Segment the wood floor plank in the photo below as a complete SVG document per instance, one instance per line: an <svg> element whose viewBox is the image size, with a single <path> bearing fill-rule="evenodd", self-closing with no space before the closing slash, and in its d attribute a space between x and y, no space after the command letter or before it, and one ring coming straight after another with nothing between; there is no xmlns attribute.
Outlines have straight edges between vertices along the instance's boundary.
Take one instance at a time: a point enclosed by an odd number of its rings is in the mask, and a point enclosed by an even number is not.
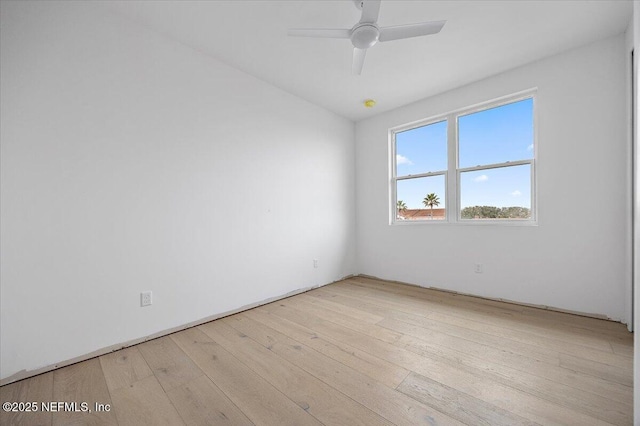
<svg viewBox="0 0 640 426"><path fill-rule="evenodd" d="M366 337L346 328L298 310L290 306L271 307L274 314L298 323L320 333L326 333L336 338L343 339L345 335L351 334L349 341L352 344L377 355L406 368L492 404L496 405L528 419L542 424L559 423L601 424L605 422L579 412L534 396L511 387L497 383L455 368L446 363L425 357L383 341ZM341 329L339 333L335 333L336 328Z"/></svg>
<svg viewBox="0 0 640 426"><path fill-rule="evenodd" d="M396 388L409 373L409 370L379 358L372 354L366 352L347 344L312 331L295 323L278 321L277 317L272 316L261 310L255 309L248 313L252 318L301 342L320 353L333 359L382 383L391 388Z"/></svg>
<svg viewBox="0 0 640 426"><path fill-rule="evenodd" d="M333 387L395 424L399 425L410 424L462 424L456 420L401 393L384 385L317 352L277 331L270 328L250 318L251 312L247 312L224 319L233 327L257 341L264 346Z"/></svg>
<svg viewBox="0 0 640 426"><path fill-rule="evenodd" d="M29 412L20 410L12 411L0 410L0 424L5 425L21 425L25 426L40 425L52 425L52 412L42 411L41 402L49 401L53 401L53 371L0 387L0 402L17 402L30 403L35 402L37 406L35 412L31 406Z"/></svg>
<svg viewBox="0 0 640 426"><path fill-rule="evenodd" d="M529 425L537 424L512 413L473 397L421 375L412 372L398 387L399 391L430 406L437 407L446 410L447 414L469 425L504 426Z"/></svg>
<svg viewBox="0 0 640 426"><path fill-rule="evenodd" d="M469 320L458 321L461 325L457 325L414 315L403 313L398 313L383 320L378 325L382 325L386 322L397 320L410 324L417 325L421 327L478 342L495 342L494 346L516 348L524 353L534 354L541 359L556 359L559 364L558 354L562 353L576 356L626 369L630 368L631 363L628 358L614 354L609 344L606 344L610 351L602 351L587 347L564 340L550 339L508 329L491 326L487 324L474 324Z"/></svg>
<svg viewBox="0 0 640 426"><path fill-rule="evenodd" d="M378 314L384 318L386 316L391 314L396 310L383 304L378 304L372 303L356 296L352 293L346 292L341 292L341 287L331 285L319 288L307 293L309 296L324 300L350 308L359 310L374 314Z"/></svg>
<svg viewBox="0 0 640 426"><path fill-rule="evenodd" d="M559 366L546 363L499 348L484 345L469 341L450 339L443 342L439 339L425 338L425 334L420 338L416 338L411 331L407 329L407 334L396 343L411 351L421 354L425 352L433 352L442 353L441 348L445 348L450 352L457 354L463 354L472 359L478 359L477 363L483 365L487 368L490 366L498 370L502 370L501 366L510 370L514 370L522 373L524 377L531 375L568 386L568 395L572 395L574 390L588 392L603 399L602 403L605 404L609 401L615 401L631 407L633 403L630 387L613 382L600 379L591 375L572 371ZM449 355L459 360L462 355Z"/></svg>
<svg viewBox="0 0 640 426"><path fill-rule="evenodd" d="M239 361L235 357L197 328L191 328L172 335L172 339L205 373L255 425L322 425L316 419Z"/></svg>
<svg viewBox="0 0 640 426"><path fill-rule="evenodd" d="M138 349L155 376L156 376L165 391L169 391L175 387L188 383L204 374L182 350L167 336L149 341L139 345Z"/></svg>
<svg viewBox="0 0 640 426"><path fill-rule="evenodd" d="M294 402L325 425L334 425L339 426L344 424L365 426L382 425L391 425L388 421L353 400L305 371L276 354L227 324L228 319L212 322L199 327L206 334L284 394Z"/></svg>
<svg viewBox="0 0 640 426"><path fill-rule="evenodd" d="M293 324L304 327L312 333L322 336L327 336L332 339L355 347L363 351L382 359L375 351L377 347L377 342L383 342L370 336L353 329L337 323L312 315L305 311L301 311L292 306L282 303L265 305L245 313L248 316L255 315L256 312L266 312L273 315L274 317L284 319ZM402 366L399 362L390 361L393 365ZM392 344L388 342L384 342L390 345Z"/></svg>
<svg viewBox="0 0 640 426"><path fill-rule="evenodd" d="M118 425L114 410L98 412L94 410L95 403L113 406L112 401L99 360L94 358L89 360L53 371L53 401L76 403L86 402L93 412L64 411L53 413L53 426L86 425Z"/></svg>
<svg viewBox="0 0 640 426"><path fill-rule="evenodd" d="M498 333L504 337L510 338L520 341L526 339L531 342L543 341L553 343L566 342L567 338L571 337L571 343L578 346L585 347L606 352L613 352L609 343L610 339L603 336L590 336L583 334L577 334L558 327L544 327L539 325L521 324L516 325L512 323L507 324L494 320L481 323L441 312L433 312L428 316L432 320L447 324L461 326L472 329L478 330L482 329L484 332L494 334Z"/></svg>
<svg viewBox="0 0 640 426"><path fill-rule="evenodd" d="M572 315L547 309L525 308L522 317L528 319L542 323L558 323L571 329L576 331L581 330L593 334L597 333L609 336L615 336L621 338L626 341L633 340L633 334L629 332L626 325L619 322L602 319L591 318L580 315Z"/></svg>
<svg viewBox="0 0 640 426"><path fill-rule="evenodd" d="M188 426L207 426L211 425L222 426L249 426L254 425L231 400L205 375L201 376L181 385L173 386L167 393L169 398Z"/></svg>
<svg viewBox="0 0 640 426"><path fill-rule="evenodd" d="M419 325L422 324L419 320L429 321L433 311L432 309L426 309L424 305L419 305L412 308L411 303L416 301L397 302L389 301L382 299L373 299L364 303L362 295L356 296L348 291L342 294L342 289L337 289L337 298L333 299L339 303L343 303L350 306L354 304L364 304L369 305L368 309L376 310L378 307L383 308L384 304L392 305L393 304L402 305L402 311L395 309L392 310L385 315L385 319L378 324L384 326L385 322L389 318L396 318L401 317L413 319L413 322ZM521 353L552 364L559 364L559 360L557 354L551 354L547 351L537 352L532 352L532 345L519 346L501 345L512 350L518 348L522 348ZM493 336L477 335L479 341L483 342L493 340ZM444 336L447 325L446 323L443 328L438 328L437 331ZM470 338L463 331L461 335L454 336L468 339ZM495 339L495 347L500 347L500 342ZM330 290L323 289L325 292L334 291L333 284ZM505 340L504 343L511 343Z"/></svg>
<svg viewBox="0 0 640 426"><path fill-rule="evenodd" d="M610 342L610 343L615 354L628 357L631 358L633 357L633 341L629 342L622 343L614 342Z"/></svg>
<svg viewBox="0 0 640 426"><path fill-rule="evenodd" d="M356 283L365 287L397 292L410 291L412 295L417 295L421 297L438 298L444 302L448 300L457 304L464 303L468 306L479 307L485 312L498 311L509 311L516 317L541 322L552 323L594 333L600 332L606 335L619 335L627 338L631 335L623 324L617 322L594 318L583 315L569 314L549 309L544 309L537 307L467 295L394 282L385 281L363 277L354 277L344 282Z"/></svg>
<svg viewBox="0 0 640 426"><path fill-rule="evenodd" d="M374 288L363 287L353 284L351 280L337 284L333 284L328 288L324 287L323 290L328 291L352 299L368 303L372 310L379 309L391 309L386 313L385 317L402 313L428 317L434 312L444 312L473 320L482 323L496 320L507 322L513 320L516 314L509 310L486 313L482 311L476 306L465 307L438 296L426 295L413 295L411 291L395 291L387 289L386 291L378 291Z"/></svg>
<svg viewBox="0 0 640 426"><path fill-rule="evenodd" d="M129 386L138 381L153 375L153 373L140 353L138 346L133 346L128 348L122 349L99 357L107 384L110 391Z"/></svg>
<svg viewBox="0 0 640 426"><path fill-rule="evenodd" d="M505 319L500 317L482 314L471 319L468 314L464 314L465 309L461 311L463 315L457 314L446 305L433 311L428 315L428 319L459 326L466 327L477 330L484 329L486 333L499 334L511 338L521 336L531 341L536 340L548 339L552 342L565 342L569 339L572 346L576 347L576 351L580 351L585 347L606 352L612 352L609 343L611 341L623 341L610 335L598 334L590 334L583 331L577 332L575 328L568 328L556 323L545 323L529 321L526 322L512 318ZM631 340L631 336L626 336L626 340Z"/></svg>
<svg viewBox="0 0 640 426"><path fill-rule="evenodd" d="M633 372L632 368L622 368L581 358L581 357L564 354L560 354L560 366L567 369L587 374L627 386L633 386Z"/></svg>
<svg viewBox="0 0 640 426"><path fill-rule="evenodd" d="M632 340L632 336L623 324L578 315L574 315L543 309L493 300L407 285L398 283L375 280L361 277L355 277L337 284L346 286L353 289L355 284L358 288L379 290L388 294L405 295L428 301L435 301L439 305L448 309L454 309L459 306L471 313L477 313L496 318L508 319L515 324L525 324L534 325L543 324L558 328L563 328L578 334L585 332L591 335L599 334L606 337L619 337L626 341ZM380 292L370 292L372 296Z"/></svg>
<svg viewBox="0 0 640 426"><path fill-rule="evenodd" d="M430 332L429 341L433 343L451 347L452 349L461 350L475 356L489 360L496 360L510 367L513 358L515 366L534 364L538 364L542 361L546 361L549 366L559 364L559 359L557 355L551 356L544 353L536 358L530 351L528 346L523 353L516 353L510 352L511 347L507 346L492 346L485 344L491 342L486 342L480 343L444 333L441 329ZM359 305L367 305L366 309L378 310L378 306L353 297L340 294L333 293L323 287L321 292L314 292L314 294L320 294L324 297L330 297L338 303L345 304L346 306ZM385 317L393 317L396 311L390 310ZM432 312L425 312L424 315L428 317ZM379 324L385 324L382 320ZM403 340L404 336L399 340Z"/></svg>
<svg viewBox="0 0 640 426"><path fill-rule="evenodd" d="M456 335L467 334L463 329L467 328L475 333L476 338L481 340L489 338L506 339L514 339L518 342L523 343L536 351L537 356L544 356L551 353L551 357L555 357L556 349L561 348L563 352L583 357L590 360L615 365L629 365L629 358L614 354L608 342L601 341L603 351L581 345L573 342L569 335L565 335L563 339L552 339L529 333L525 330L517 331L498 323L501 326L492 326L489 322L498 320L472 316L473 320L466 318L458 318L454 315L449 315L451 310L447 311L450 319L453 324L441 321L436 321L431 318L436 315L433 311L442 310L442 306L425 313L425 306L421 300L414 300L407 298L399 298L393 294L387 296L383 295L373 296L360 296L366 299L383 303L387 302L386 298L392 299L389 303L402 306L402 311L392 314L393 317L415 322L422 325L427 324L432 324L442 330L447 329Z"/></svg>
<svg viewBox="0 0 640 426"><path fill-rule="evenodd" d="M625 400L629 399L628 385L622 386L600 380L592 374L568 374L569 370L560 367L560 354L555 354L550 361L545 356L538 353L536 348L521 344L506 344L498 339L492 338L483 339L471 337L464 335L453 335L441 332L439 328L427 328L393 319L386 319L379 324L405 334L400 340L407 343L407 335L416 337L429 342L471 355L512 368L572 386L576 389L586 389L598 395L615 400Z"/></svg>
<svg viewBox="0 0 640 426"><path fill-rule="evenodd" d="M184 422L169 399L155 376L151 375L143 379L132 382L129 386L121 387L117 388L111 392L114 405L114 410L117 416L118 422L121 426L140 426L138 425L159 426L163 425L172 426L184 425Z"/></svg>
<svg viewBox="0 0 640 426"><path fill-rule="evenodd" d="M300 310L313 314L323 316L330 321L346 326L362 333L381 340L392 343L401 337L401 334L392 331L383 327L368 323L359 321L352 317L333 311L328 316L327 310L301 299L296 299L292 298L286 300L280 301L278 305L285 306L293 306Z"/></svg>
<svg viewBox="0 0 640 426"><path fill-rule="evenodd" d="M563 332L569 332L573 337L572 341L584 338L586 344L592 344L605 350L609 350L600 340L612 337L612 331L608 330L605 334L587 334L585 329L565 325L560 322L544 322L540 319L524 315L522 311L525 307L499 302L489 301L479 298L470 298L459 295L396 284L385 285L370 283L364 284L358 281L348 281L345 288L357 292L361 291L361 286L379 288L381 292L368 292L367 297L381 299L385 302L390 301L405 307L412 306L424 310L425 306L429 307L429 317L433 318L432 312L456 316L456 314L462 318L471 319L477 322L511 328L521 332L537 333L542 336L555 335L563 339ZM398 309L404 312L418 314L416 310ZM497 303L495 306L487 307L483 302ZM630 333L624 333L625 339L630 339ZM561 314L567 317L575 317L575 315ZM592 329L587 333L593 333ZM359 284L354 286L348 284ZM587 318L577 317L581 319Z"/></svg>
<svg viewBox="0 0 640 426"><path fill-rule="evenodd" d="M434 308L445 306L449 307L453 310L468 309L470 314L479 315L483 314L497 317L508 318L517 318L522 315L522 307L518 305L502 304L493 309L489 309L478 303L467 303L465 299L459 298L457 294L451 293L390 282L381 282L356 277L334 284L336 287L372 298L381 297L391 302L396 301L415 301ZM394 309L401 307L402 303L398 306L394 305Z"/></svg>
<svg viewBox="0 0 640 426"><path fill-rule="evenodd" d="M595 418L617 425L626 425L632 422L630 397L626 403L613 397L621 394L626 400L630 393L630 388L626 387L626 392L620 392L607 394L606 391L614 387L612 383L601 380L581 380L580 383L591 385L581 388L569 386L565 383L530 374L525 367L521 370L515 369L438 345L411 336L411 330L406 329L407 333L399 343L404 347L421 355L437 359L459 368L514 388L550 402L565 406L577 411L585 413ZM562 372L563 368L552 366L542 366L539 371L549 367ZM560 377L567 377L566 373Z"/></svg>
<svg viewBox="0 0 640 426"><path fill-rule="evenodd" d="M357 277L338 283L332 284L358 292L367 291L369 295L377 295L382 294L411 297L430 302L435 302L439 306L455 311L461 309L468 310L471 315L479 314L511 321L515 324L526 323L536 324L541 322L571 328L577 332L587 330L591 332L598 332L628 337L629 333L625 331L621 324L577 315L570 315L546 309L535 308L521 305L453 293L392 282L374 280ZM549 320L554 317L561 321ZM598 326L604 323L604 329Z"/></svg>
<svg viewBox="0 0 640 426"><path fill-rule="evenodd" d="M310 303L316 305L321 309L327 312L336 312L347 317L351 317L360 322L374 324L375 324L385 318L379 312L376 314L355 308L345 306L341 304L333 302L329 300L315 297L308 293L304 293L295 297Z"/></svg>

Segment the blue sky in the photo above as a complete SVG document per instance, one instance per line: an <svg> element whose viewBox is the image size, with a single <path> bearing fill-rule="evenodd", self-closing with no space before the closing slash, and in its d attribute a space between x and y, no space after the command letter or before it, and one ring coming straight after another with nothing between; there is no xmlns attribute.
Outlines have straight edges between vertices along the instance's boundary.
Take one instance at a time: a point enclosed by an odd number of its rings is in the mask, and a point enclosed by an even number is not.
<svg viewBox="0 0 640 426"><path fill-rule="evenodd" d="M459 167L464 168L533 158L533 99L526 99L517 102L459 117L458 122L459 152ZM477 205L489 205L501 207L515 206L530 207L531 180L530 165L524 165L462 173L460 177L461 199L461 208ZM396 134L396 154L397 176L442 171L447 169L447 121L441 121L430 125L402 132ZM426 194L433 192L438 195L441 201L440 207L445 207L445 176L432 177L398 181L398 200L403 200L409 208L423 208L422 201Z"/></svg>

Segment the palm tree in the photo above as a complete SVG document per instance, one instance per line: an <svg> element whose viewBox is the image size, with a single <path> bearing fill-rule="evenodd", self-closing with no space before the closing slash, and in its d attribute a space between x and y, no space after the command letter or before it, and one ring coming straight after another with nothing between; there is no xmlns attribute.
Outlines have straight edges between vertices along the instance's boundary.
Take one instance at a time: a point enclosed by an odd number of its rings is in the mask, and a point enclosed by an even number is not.
<svg viewBox="0 0 640 426"><path fill-rule="evenodd" d="M399 215L401 211L402 212L403 212L407 210L407 206L405 202L401 200L398 200L397 203L397 210Z"/></svg>
<svg viewBox="0 0 640 426"><path fill-rule="evenodd" d="M423 203L426 207L431 207L431 211L430 215L432 221L433 218L433 208L434 206L438 206L440 204L439 199L439 197L434 193L430 193L423 199Z"/></svg>

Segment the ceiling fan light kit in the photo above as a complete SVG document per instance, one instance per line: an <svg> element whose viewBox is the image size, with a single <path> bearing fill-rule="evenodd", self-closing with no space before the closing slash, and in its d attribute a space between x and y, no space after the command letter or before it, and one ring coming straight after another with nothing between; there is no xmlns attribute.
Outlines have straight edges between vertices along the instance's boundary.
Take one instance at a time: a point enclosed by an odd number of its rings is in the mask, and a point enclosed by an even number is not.
<svg viewBox="0 0 640 426"><path fill-rule="evenodd" d="M352 68L352 72L357 75L361 74L367 49L379 42L383 42L439 33L446 21L436 21L378 28L377 23L381 0L354 0L356 7L362 10L361 20L350 29L290 29L287 33L291 36L329 38L339 38L350 39L354 47Z"/></svg>
<svg viewBox="0 0 640 426"><path fill-rule="evenodd" d="M377 27L372 24L367 23L356 26L352 31L351 34L351 41L354 47L360 49L366 49L376 44L379 38L379 31Z"/></svg>

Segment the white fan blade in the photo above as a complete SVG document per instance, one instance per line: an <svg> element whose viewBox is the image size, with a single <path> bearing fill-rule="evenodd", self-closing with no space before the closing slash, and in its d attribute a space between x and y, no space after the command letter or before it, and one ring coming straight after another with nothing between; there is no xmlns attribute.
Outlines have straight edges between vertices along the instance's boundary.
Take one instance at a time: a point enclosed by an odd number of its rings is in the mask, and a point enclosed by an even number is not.
<svg viewBox="0 0 640 426"><path fill-rule="evenodd" d="M363 0L362 14L361 16L360 23L376 23L378 18L381 0Z"/></svg>
<svg viewBox="0 0 640 426"><path fill-rule="evenodd" d="M349 39L351 34L351 29L288 29L288 36L306 37L329 38L342 38Z"/></svg>
<svg viewBox="0 0 640 426"><path fill-rule="evenodd" d="M431 22L395 26L380 28L380 32L379 41L381 42L427 35L438 33L446 23L446 21L435 21Z"/></svg>
<svg viewBox="0 0 640 426"><path fill-rule="evenodd" d="M353 56L352 71L353 74L360 75L362 71L366 54L366 49L362 49L354 48Z"/></svg>

